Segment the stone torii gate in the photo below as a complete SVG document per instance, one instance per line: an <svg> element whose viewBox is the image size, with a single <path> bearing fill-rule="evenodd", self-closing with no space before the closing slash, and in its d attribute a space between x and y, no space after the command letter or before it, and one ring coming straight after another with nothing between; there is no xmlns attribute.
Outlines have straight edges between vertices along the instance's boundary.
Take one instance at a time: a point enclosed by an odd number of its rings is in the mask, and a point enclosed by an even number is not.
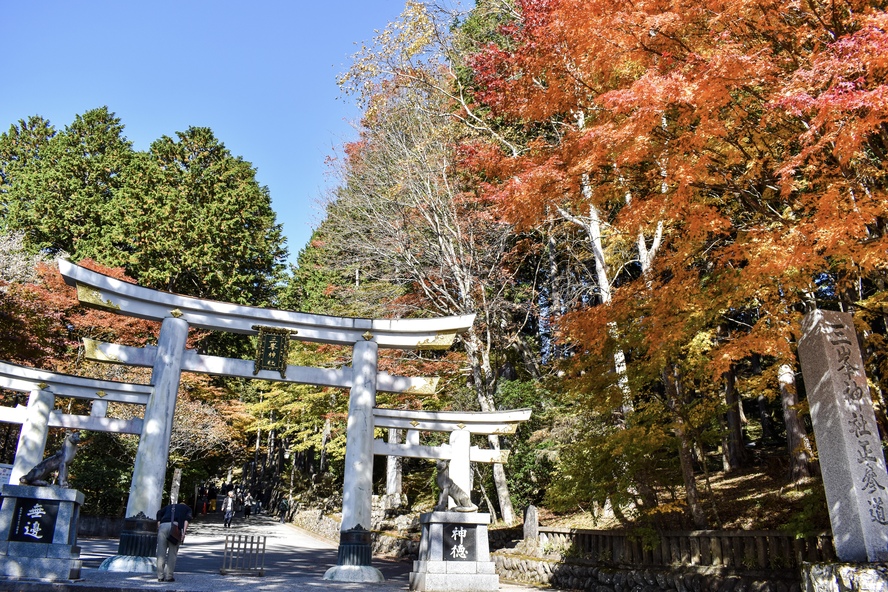
<svg viewBox="0 0 888 592"><path fill-rule="evenodd" d="M130 348L94 342L88 345L95 359L154 367L152 378L154 392L146 407L142 435L137 452L127 510L127 516L154 516L160 506L168 456L173 414L182 370L221 375L347 387L350 392L341 532L369 527L373 457L373 410L377 391L410 392L434 388L427 380L388 376L378 372L378 347L417 350L442 350L450 347L456 335L467 330L474 320L474 315L419 319L369 319L337 317L255 307L206 300L163 292L120 281L60 259L58 268L68 284L76 287L78 298L82 303L120 314L162 322L157 348ZM264 330L302 341L349 346L353 348L351 368L327 370L283 365L272 370L247 361L200 355L184 349L189 327L254 335ZM348 570L343 570L342 579L349 579Z"/></svg>
<svg viewBox="0 0 888 592"><path fill-rule="evenodd" d="M142 418L119 419L106 416L109 402L146 406L153 392L152 385L125 383L81 377L0 362L0 388L29 393L28 406L0 407L0 422L21 424L21 429L9 482L0 487L3 503L0 513L0 575L13 578L74 579L80 578L80 548L76 545L79 510L85 499L81 492L69 489L59 467L59 487L20 485L20 479L43 460L49 428L141 434L144 423ZM91 401L89 416L65 413L55 407L57 397L67 397ZM16 520L24 514L34 520Z"/></svg>
<svg viewBox="0 0 888 592"><path fill-rule="evenodd" d="M28 406L0 407L0 422L22 425L10 480L10 484L17 484L20 478L43 459L49 428L141 434L143 422L141 418L122 419L106 417L108 402L146 405L153 390L150 385L125 383L87 378L31 368L0 361L0 388L29 393ZM90 416L66 414L54 409L56 396L91 400Z"/></svg>

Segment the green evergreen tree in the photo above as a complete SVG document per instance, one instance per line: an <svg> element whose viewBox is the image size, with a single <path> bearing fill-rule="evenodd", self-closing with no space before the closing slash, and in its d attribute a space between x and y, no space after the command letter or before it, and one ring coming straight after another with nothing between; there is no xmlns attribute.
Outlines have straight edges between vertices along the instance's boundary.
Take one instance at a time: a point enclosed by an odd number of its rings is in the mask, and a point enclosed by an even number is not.
<svg viewBox="0 0 888 592"><path fill-rule="evenodd" d="M128 273L144 285L177 293L249 305L273 305L287 253L281 227L276 221L267 187L259 186L253 166L239 157L234 157L209 129L192 127L173 138L165 136L153 143L148 153L134 160L117 202L119 257L113 264L125 266Z"/></svg>
<svg viewBox="0 0 888 592"><path fill-rule="evenodd" d="M0 163L4 209L4 224L8 229L25 231L28 248L53 253L67 252L76 259L89 258L102 259L108 248L105 238L116 190L120 185L133 152L131 144L123 135L124 125L106 106L76 116L75 121L60 133L56 133L48 121L36 116L20 122L0 137Z"/></svg>

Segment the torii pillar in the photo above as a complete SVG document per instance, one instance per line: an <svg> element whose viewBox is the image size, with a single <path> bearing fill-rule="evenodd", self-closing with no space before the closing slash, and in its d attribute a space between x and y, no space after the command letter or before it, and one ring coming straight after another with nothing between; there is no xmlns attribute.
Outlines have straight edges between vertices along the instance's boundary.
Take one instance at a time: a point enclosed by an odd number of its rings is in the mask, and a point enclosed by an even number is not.
<svg viewBox="0 0 888 592"><path fill-rule="evenodd" d="M372 505L373 441L374 432L373 413L376 397L378 354L378 345L369 338L355 344L353 352L353 385L350 392L346 436L347 440L344 472L342 517L337 565L327 570L323 579L353 582L383 582L384 578L379 570L371 565L372 554L370 528Z"/></svg>
<svg viewBox="0 0 888 592"><path fill-rule="evenodd" d="M108 571L129 571L150 573L155 569L153 563L156 544L156 515L161 506L168 459L175 406L189 326L184 319L170 317L163 319L158 340L158 348L151 380L154 390L145 408L143 427L136 455L125 521L116 556L106 559L101 568Z"/></svg>

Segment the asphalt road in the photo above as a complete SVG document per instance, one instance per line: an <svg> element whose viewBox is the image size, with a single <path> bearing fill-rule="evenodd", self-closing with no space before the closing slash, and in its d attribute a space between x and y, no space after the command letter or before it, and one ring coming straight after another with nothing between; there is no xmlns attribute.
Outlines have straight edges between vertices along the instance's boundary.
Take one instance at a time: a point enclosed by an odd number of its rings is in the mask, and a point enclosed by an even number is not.
<svg viewBox="0 0 888 592"><path fill-rule="evenodd" d="M158 582L154 573L130 573L110 572L98 569L104 559L116 555L118 539L79 539L83 565L81 580L70 582L47 582L0 579L0 591L19 592L121 592L135 590L190 592L301 592L327 590L386 592L408 591L412 561L373 557L373 565L383 573L386 581L378 584L323 581L324 572L336 564L337 545L291 525L280 524L276 519L264 515L252 516L249 521L237 517L230 529L223 528L220 512L198 518L191 526L178 556L175 582ZM226 534L261 535L266 536L265 577L220 575ZM524 586L501 583L501 592L525 592L533 589Z"/></svg>

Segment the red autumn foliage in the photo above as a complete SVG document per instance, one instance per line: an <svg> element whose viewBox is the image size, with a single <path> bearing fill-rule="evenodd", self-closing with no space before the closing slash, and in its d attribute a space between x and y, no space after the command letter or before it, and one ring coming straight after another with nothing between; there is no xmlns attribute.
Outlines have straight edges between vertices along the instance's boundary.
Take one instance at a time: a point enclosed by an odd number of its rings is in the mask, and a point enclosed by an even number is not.
<svg viewBox="0 0 888 592"><path fill-rule="evenodd" d="M77 352L82 337L114 342L126 345L142 345L156 338L160 324L86 307L78 302L75 288L66 285L56 266L41 264L38 268L38 281L31 284L6 284L0 296L0 329L5 338L0 343L0 359L35 367L65 372L77 365ZM83 260L80 265L123 281L132 282L121 269L108 268L89 260Z"/></svg>
<svg viewBox="0 0 888 592"><path fill-rule="evenodd" d="M608 323L615 322L644 334L645 356L658 357L676 351L698 331L721 324L736 311L754 308L758 322L736 329L712 361L715 375L752 352L788 358L801 302L816 290L815 277L827 273L839 295L887 265L885 227L886 179L883 165L888 151L887 18L882 4L866 1L823 3L667 0L629 3L580 0L519 0L521 18L500 30L510 43L489 44L469 60L479 89L475 97L499 116L524 127L530 136L520 157L474 147L467 160L490 177L485 190L500 202L509 220L530 228L552 219L556 207L581 216L592 206L604 214L610 237L648 235L656 221L664 223L664 244L648 277L621 282L609 310L581 310L567 316L561 329L584 348L599 348Z"/></svg>

